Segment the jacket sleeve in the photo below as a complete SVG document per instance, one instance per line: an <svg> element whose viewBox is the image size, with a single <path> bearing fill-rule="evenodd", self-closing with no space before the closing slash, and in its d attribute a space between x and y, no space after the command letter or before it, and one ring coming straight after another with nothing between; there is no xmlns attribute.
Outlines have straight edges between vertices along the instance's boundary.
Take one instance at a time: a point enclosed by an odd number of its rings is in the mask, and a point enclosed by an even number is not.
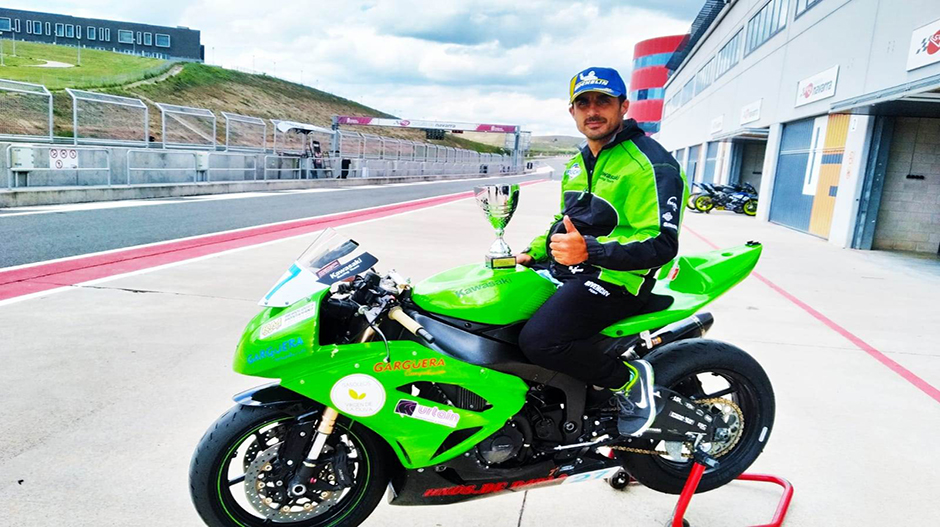
<svg viewBox="0 0 940 527"><path fill-rule="evenodd" d="M609 236L584 236L588 252L588 263L612 270L625 271L652 269L660 267L672 260L678 254L678 232L682 210L684 185L676 165L665 163L652 165L652 170L631 178L629 192L623 202L618 204L619 222Z"/></svg>

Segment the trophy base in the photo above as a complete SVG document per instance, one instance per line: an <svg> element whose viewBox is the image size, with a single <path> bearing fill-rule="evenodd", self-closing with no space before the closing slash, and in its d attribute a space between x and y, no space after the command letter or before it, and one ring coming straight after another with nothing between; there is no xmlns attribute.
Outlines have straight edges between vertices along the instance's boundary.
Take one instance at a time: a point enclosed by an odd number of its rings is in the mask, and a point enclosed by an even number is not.
<svg viewBox="0 0 940 527"><path fill-rule="evenodd" d="M486 267L490 269L516 269L516 260L514 256L506 256L494 257L486 254L485 261Z"/></svg>

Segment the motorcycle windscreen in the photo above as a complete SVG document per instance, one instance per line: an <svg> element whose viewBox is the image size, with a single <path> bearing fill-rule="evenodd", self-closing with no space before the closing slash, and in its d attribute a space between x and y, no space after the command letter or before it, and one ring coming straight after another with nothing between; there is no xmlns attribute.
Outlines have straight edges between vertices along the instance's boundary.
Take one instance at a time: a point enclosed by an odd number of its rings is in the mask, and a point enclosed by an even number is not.
<svg viewBox="0 0 940 527"><path fill-rule="evenodd" d="M340 235L332 229L327 229L322 232L260 301L259 305L270 307L286 307L329 287L332 283L351 278L358 274L367 270L377 263L378 259L366 252L355 241Z"/></svg>

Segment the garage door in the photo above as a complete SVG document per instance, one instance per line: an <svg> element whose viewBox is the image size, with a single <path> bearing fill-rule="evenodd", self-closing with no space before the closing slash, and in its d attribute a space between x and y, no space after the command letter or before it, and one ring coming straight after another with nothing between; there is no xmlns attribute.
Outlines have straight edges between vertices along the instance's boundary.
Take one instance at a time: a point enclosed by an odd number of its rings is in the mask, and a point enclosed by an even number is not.
<svg viewBox="0 0 940 527"><path fill-rule="evenodd" d="M805 194L807 172L812 169L811 158L812 147L814 140L818 143L823 132L816 124L816 119L808 119L784 125L771 202L770 221L808 232L813 203L813 193Z"/></svg>

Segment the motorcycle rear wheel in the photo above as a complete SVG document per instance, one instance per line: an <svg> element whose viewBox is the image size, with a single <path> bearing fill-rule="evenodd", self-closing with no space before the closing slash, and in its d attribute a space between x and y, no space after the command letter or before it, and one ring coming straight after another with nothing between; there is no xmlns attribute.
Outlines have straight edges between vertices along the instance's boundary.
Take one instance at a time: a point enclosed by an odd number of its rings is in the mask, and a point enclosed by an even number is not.
<svg viewBox="0 0 940 527"><path fill-rule="evenodd" d="M385 492L390 476L387 466L388 447L372 432L358 425L347 426L338 421L327 443L327 447L344 442L355 467L352 485L334 492L343 494L317 515L315 511L305 512L304 503L293 504L297 521L281 516L275 521L267 519L245 497L250 463L283 442L294 421L284 408L276 406L255 407L238 405L222 415L206 433L196 448L190 466L190 490L193 503L202 520L210 527L256 527L274 525L289 527L352 527L360 524L370 515ZM314 491L313 499L299 500L316 507L319 492ZM275 457L270 464L281 461ZM276 514L276 508L269 513Z"/></svg>
<svg viewBox="0 0 940 527"><path fill-rule="evenodd" d="M689 209L693 210L697 210L695 204L695 200L702 194L698 192L691 194L688 199L686 204Z"/></svg>
<svg viewBox="0 0 940 527"><path fill-rule="evenodd" d="M695 209L701 212L710 212L715 206L714 200L710 196L706 195L700 195L694 200Z"/></svg>
<svg viewBox="0 0 940 527"><path fill-rule="evenodd" d="M646 357L653 366L655 383L695 400L719 397L728 398L740 407L744 415L743 430L736 444L718 459L719 467L706 470L696 492L701 493L720 487L735 479L753 463L762 451L770 435L774 423L775 401L771 384L760 364L741 349L726 343L704 339L689 339L676 342L655 350ZM691 460L676 462L664 456L645 454L623 453L620 457L631 476L649 488L669 494L680 494L691 469ZM640 448L662 450L662 445L655 444L653 440L633 440L629 446ZM708 390L702 383L724 386L717 391ZM718 379L711 379L708 374Z"/></svg>

